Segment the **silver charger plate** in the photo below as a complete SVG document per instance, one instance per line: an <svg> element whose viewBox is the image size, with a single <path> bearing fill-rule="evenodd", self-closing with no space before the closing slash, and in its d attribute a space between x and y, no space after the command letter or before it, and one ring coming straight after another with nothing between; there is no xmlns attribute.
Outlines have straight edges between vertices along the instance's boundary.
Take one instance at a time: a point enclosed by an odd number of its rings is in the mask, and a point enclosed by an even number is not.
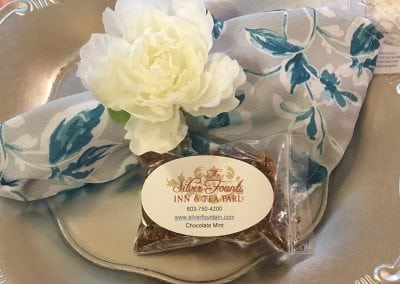
<svg viewBox="0 0 400 284"><path fill-rule="evenodd" d="M55 223L47 210L47 204L39 201L28 205L6 200L0 200L0 266L8 279L13 283L153 283L157 282L137 275L115 271L111 269L135 272L167 281L176 282L198 281L220 283L232 280L253 269L235 282L240 283L317 283L353 282L365 274L371 274L376 265L393 262L400 250L399 235L400 201L397 192L398 164L400 156L396 148L399 134L391 130L397 128L396 107L400 106L399 98L389 85L385 76L377 76L372 85L352 143L343 161L331 179L328 214L316 234L316 255L292 267L296 260L283 266L272 265L268 260L269 252L257 246L244 251L236 250L221 243L215 243L206 247L180 251L161 257L133 258L129 241L133 239L140 216L140 199L134 175L125 177L115 182L60 195L50 202L55 218ZM0 25L0 61L3 67L0 73L0 121L52 99L76 93L84 89L74 75L78 50L91 34L102 30L101 13L108 6L113 6L114 1L94 0L87 1L66 0L63 4L42 9L37 3L49 4L49 1L36 1L36 6L26 1L19 1L8 7L27 14L22 17L12 15ZM318 223L325 208L325 193L317 190L312 199L314 215L314 225ZM55 224L61 229L58 233ZM386 91L382 96L381 89Z"/></svg>

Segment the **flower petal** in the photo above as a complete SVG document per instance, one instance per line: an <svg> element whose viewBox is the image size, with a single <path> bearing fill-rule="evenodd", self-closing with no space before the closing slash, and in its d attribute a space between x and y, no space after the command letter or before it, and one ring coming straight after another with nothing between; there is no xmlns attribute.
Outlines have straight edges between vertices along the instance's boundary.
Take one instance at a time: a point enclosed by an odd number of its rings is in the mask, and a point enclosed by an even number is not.
<svg viewBox="0 0 400 284"><path fill-rule="evenodd" d="M103 22L107 33L113 36L122 37L130 42L136 40L143 30L142 23L150 10L155 13L155 9L165 13L165 15L176 16L189 22L195 26L210 50L212 46L212 38L213 20L211 15L207 12L203 0L146 0L138 0L134 1L130 0L120 0L116 2L115 11L108 9L103 13Z"/></svg>
<svg viewBox="0 0 400 284"><path fill-rule="evenodd" d="M186 1L178 0L171 0L173 12L176 16L180 17L188 21L196 26L203 39L207 44L209 50L211 49L213 41L212 36L212 31L214 26L214 22L211 14L207 11L203 1L201 0L184 0Z"/></svg>
<svg viewBox="0 0 400 284"><path fill-rule="evenodd" d="M123 25L120 18L118 17L117 13L109 8L106 8L106 9L103 14L103 22L105 30L106 33L111 36L121 38L123 35Z"/></svg>
<svg viewBox="0 0 400 284"><path fill-rule="evenodd" d="M147 152L151 151L159 153L165 153L172 150L179 145L179 144L186 136L188 128L183 115L177 107L174 112L174 116L169 120L161 122L153 123L148 121L135 118L131 118L124 127L127 131L125 138L130 140L130 148L133 153L137 155L141 155Z"/></svg>
<svg viewBox="0 0 400 284"><path fill-rule="evenodd" d="M152 8L156 8L164 11L167 12L169 11L171 5L169 0L133 0L135 1L129 0L118 0L115 7L115 11L120 12L125 12L133 17L135 15L142 15L143 10L145 9ZM131 13L134 12L134 14Z"/></svg>
<svg viewBox="0 0 400 284"><path fill-rule="evenodd" d="M125 105L121 109L128 112L134 117L138 119L143 119L153 123L160 122L164 122L169 120L173 118L174 112L172 107L164 108L156 104L152 105L145 104L143 105L136 104L135 102L131 102L127 101Z"/></svg>
<svg viewBox="0 0 400 284"><path fill-rule="evenodd" d="M125 91L118 86L114 80L110 80L110 74L111 72L108 55L111 48L116 48L120 54L123 54L129 52L130 47L128 43L123 40L103 34L94 34L86 44L81 48L80 53L81 60L78 66L77 74L82 80L83 85L89 90L90 90L95 98L103 103L106 107L113 108L118 105L118 99L116 100L114 94L124 95Z"/></svg>
<svg viewBox="0 0 400 284"><path fill-rule="evenodd" d="M112 36L121 37L130 42L132 42L138 38L142 34L143 28L142 22L144 18L148 13L149 10L156 9L167 14L171 9L171 5L170 1L160 0L134 0L136 1L128 0L120 0L116 2L115 11L108 8L103 14L103 24L104 24L106 33Z"/></svg>
<svg viewBox="0 0 400 284"><path fill-rule="evenodd" d="M83 46L80 53L81 61L78 66L78 75L82 80L85 87L92 92L93 97L100 101L107 107L116 111L123 110L138 118L145 118L151 122L169 120L173 116L171 107L162 108L156 104L149 104L145 102L137 102L138 92L131 86L127 83L130 83L121 70L125 68L124 64L126 60L132 53L134 46L121 39L102 34L96 34L91 37L88 43Z"/></svg>
<svg viewBox="0 0 400 284"><path fill-rule="evenodd" d="M203 75L201 85L205 87L187 103L182 105L185 110L194 116L204 115L209 117L213 117L223 112L227 112L231 111L238 106L239 102L235 97L235 90L246 81L246 76L236 60L232 60L229 56L221 53L216 53L211 58L209 62L205 67L205 72Z"/></svg>

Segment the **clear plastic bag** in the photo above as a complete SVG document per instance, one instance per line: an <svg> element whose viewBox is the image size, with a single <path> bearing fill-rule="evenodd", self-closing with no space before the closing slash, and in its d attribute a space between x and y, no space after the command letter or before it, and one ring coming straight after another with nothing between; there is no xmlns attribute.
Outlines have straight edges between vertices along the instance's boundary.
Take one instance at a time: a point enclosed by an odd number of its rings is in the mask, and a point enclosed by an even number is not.
<svg viewBox="0 0 400 284"><path fill-rule="evenodd" d="M236 233L217 237L197 237L180 234L170 231L160 226L150 219L143 210L143 221L138 230L138 235L134 245L134 252L140 254L146 254L162 252L187 247L197 246L216 240L221 240L234 243L241 246L251 245L261 241L277 252L290 253L311 253L312 249L307 241L306 246L303 242L312 237L312 232L307 232L312 222L312 214L308 197L308 193L311 187L323 182L328 177L322 165L320 169L311 157L312 145L306 137L302 136L286 134L279 134L259 140L239 141L220 145L209 151L208 155L233 158L252 165L262 172L270 180L274 194L274 199L271 211L258 223L246 229ZM162 154L148 153L141 157L142 166L149 175L158 167L173 160L181 158L180 154L172 153ZM191 145L186 141L186 146ZM191 151L184 151L186 154Z"/></svg>

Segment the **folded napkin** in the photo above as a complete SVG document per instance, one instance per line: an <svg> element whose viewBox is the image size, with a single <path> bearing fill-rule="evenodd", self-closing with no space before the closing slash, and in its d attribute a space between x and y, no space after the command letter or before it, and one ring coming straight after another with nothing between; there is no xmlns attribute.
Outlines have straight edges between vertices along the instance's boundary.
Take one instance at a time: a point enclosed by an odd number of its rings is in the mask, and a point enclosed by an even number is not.
<svg viewBox="0 0 400 284"><path fill-rule="evenodd" d="M348 10L351 2L356 2L358 1L338 0L333 1L331 0L299 0L295 1L291 0L254 0L250 1L236 0L205 0L208 10L212 12L213 16L218 19L225 21L239 16L248 15L260 12L270 11L274 10L291 9L306 7L328 7L336 9Z"/></svg>
<svg viewBox="0 0 400 284"><path fill-rule="evenodd" d="M81 187L89 183L101 183L113 180L135 167L138 163L137 159L129 150L128 141L124 139L124 130L110 119L104 107L86 92L57 100L46 104L14 118L0 125L0 194L5 197L21 200L33 200L51 196L61 191Z"/></svg>
<svg viewBox="0 0 400 284"><path fill-rule="evenodd" d="M345 12L326 8L314 9L305 8L288 11L266 12L239 17L225 22L214 45L214 52L224 51L237 60L247 72L247 82L241 89L245 98L240 108L230 114L236 125L208 131L215 136L230 140L261 137L285 131L307 135L315 145L314 159L320 161L331 171L341 159L350 140L376 64L377 57L383 36L368 19L361 17L353 18Z"/></svg>
<svg viewBox="0 0 400 284"><path fill-rule="evenodd" d="M259 13L231 19L225 22L216 21L213 33L215 37L213 52L223 51L238 61L246 71L248 79L236 96L243 102L235 111L212 118L188 118L189 128L201 136L191 136L194 149L198 152L207 152L211 140L233 141L243 139L259 139L274 134L287 132L305 134L314 147L311 164L326 169L326 173L330 173L340 160L351 138L358 115L374 70L381 40L383 36L368 19L359 17L355 19L338 10L309 8ZM80 187L90 183L103 183L117 178L138 165L138 159L130 152L123 128L111 121L104 107L92 98L88 92L56 100L12 119L0 125L0 170L1 176L0 195L21 200L33 200L51 196L61 191ZM323 181L320 177L316 182L309 184L309 191Z"/></svg>

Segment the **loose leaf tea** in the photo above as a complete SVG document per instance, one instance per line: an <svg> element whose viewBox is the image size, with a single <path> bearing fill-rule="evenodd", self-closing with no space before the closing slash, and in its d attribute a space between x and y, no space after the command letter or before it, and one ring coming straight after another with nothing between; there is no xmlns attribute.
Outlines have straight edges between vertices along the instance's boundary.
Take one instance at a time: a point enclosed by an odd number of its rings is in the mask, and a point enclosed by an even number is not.
<svg viewBox="0 0 400 284"><path fill-rule="evenodd" d="M263 238L273 247L278 250L287 250L287 241L286 236L288 229L288 216L284 199L284 194L281 192L279 184L277 181L277 170L276 165L264 152L260 151L246 152L235 146L231 145L224 145L212 153L213 155L229 157L237 159L252 165L264 173L271 183L274 190L274 203L271 212L262 220L257 224L243 231L224 237L225 240L244 244L251 244Z"/></svg>
<svg viewBox="0 0 400 284"><path fill-rule="evenodd" d="M288 225L289 220L284 195L280 190L277 180L277 168L275 163L262 151L256 150L251 147L242 147L228 144L219 147L208 155L219 156L233 158L249 164L253 166L263 173L268 179L273 187L274 195L274 201L272 209L268 215L255 225L247 229L237 233L229 235L217 237L199 237L189 236L173 232L162 227L157 224L143 211L143 215L142 222L139 227L137 238L134 245L134 251L140 254L144 254L160 252L181 248L195 246L207 243L219 239L243 245L251 244L263 239L272 247L278 251L287 251L288 247L287 243ZM182 157L173 153L159 154L151 152L145 154L140 157L141 163L148 175L157 168L166 163Z"/></svg>
<svg viewBox="0 0 400 284"><path fill-rule="evenodd" d="M210 242L214 240L214 238L200 238L179 234L168 230L158 225L148 217L146 213L142 210L143 218L138 230L138 236L134 245L134 251L137 253L143 254L159 252L180 248L198 245ZM146 169L148 175L160 166L170 161L177 159L182 157L169 153L161 154L150 152L140 156L141 165Z"/></svg>

